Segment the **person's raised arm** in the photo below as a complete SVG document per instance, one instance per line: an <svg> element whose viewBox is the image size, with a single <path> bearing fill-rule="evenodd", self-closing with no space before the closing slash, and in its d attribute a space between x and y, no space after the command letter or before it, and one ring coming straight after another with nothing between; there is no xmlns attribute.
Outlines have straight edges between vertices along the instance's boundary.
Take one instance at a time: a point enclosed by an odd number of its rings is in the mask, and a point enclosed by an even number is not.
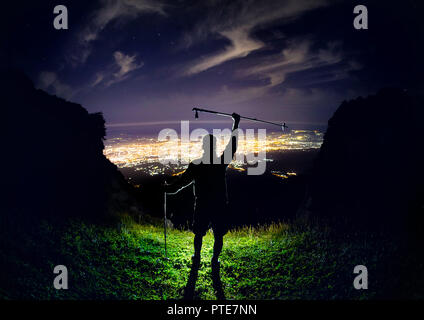
<svg viewBox="0 0 424 320"><path fill-rule="evenodd" d="M238 113L233 113L232 116L233 120L232 133L231 138L224 151L222 155L221 156L221 163L228 165L232 160L237 149L238 141L238 128L240 120L240 115L236 114Z"/></svg>

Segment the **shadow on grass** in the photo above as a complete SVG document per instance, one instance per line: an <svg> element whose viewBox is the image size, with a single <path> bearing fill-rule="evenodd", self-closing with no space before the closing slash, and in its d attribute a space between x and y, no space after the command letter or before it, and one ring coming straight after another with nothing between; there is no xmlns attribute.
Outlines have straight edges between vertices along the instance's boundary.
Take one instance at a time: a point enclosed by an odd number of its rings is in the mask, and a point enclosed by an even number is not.
<svg viewBox="0 0 424 320"><path fill-rule="evenodd" d="M198 278L198 274L200 263L193 262L191 268L187 283L184 289L184 295L183 299L188 300L193 300L195 296L195 288L196 282ZM218 264L216 265L212 264L212 282L216 297L219 300L225 300L225 294L224 294L222 282L220 278L220 265Z"/></svg>

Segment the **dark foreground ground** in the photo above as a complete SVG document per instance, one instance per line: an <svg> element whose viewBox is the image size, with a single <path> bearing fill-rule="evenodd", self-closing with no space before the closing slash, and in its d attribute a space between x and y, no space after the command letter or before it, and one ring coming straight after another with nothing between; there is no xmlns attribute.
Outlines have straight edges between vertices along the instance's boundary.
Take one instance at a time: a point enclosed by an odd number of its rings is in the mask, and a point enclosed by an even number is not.
<svg viewBox="0 0 424 320"><path fill-rule="evenodd" d="M21 229L17 226L1 234L0 262L2 261L0 280L0 299L181 299L190 273L193 235L190 231L168 230L168 260L164 259L164 241L162 223L153 219L138 224L124 217L118 225L104 226L89 224L74 220L59 227L46 222L33 226L31 231ZM222 290L227 299L397 299L424 299L423 261L404 248L401 242L384 233L369 235L354 233L337 236L331 235L331 229L323 227L313 227L298 223L288 224L281 223L257 228L244 228L230 231L224 238L225 243L221 259L221 272ZM201 265L193 299L216 299L216 292L212 284L210 265L213 245L213 235L209 232L204 239ZM66 265L69 272L69 290L55 290L53 286L53 267L60 264ZM353 268L360 263L368 268L369 290L355 290L352 283L354 279Z"/></svg>

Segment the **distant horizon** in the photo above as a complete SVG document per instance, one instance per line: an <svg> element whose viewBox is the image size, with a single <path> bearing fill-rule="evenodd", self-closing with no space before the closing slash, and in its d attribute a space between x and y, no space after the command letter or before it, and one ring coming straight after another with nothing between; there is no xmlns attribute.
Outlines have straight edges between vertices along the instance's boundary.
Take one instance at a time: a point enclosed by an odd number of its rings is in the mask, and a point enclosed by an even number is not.
<svg viewBox="0 0 424 320"><path fill-rule="evenodd" d="M214 129L223 129L231 127L231 120L192 120L187 119L179 121L144 122L108 124L106 122L106 139L114 138L120 135L126 135L147 137L151 138L157 136L161 130L169 128L176 130L179 134L180 130L180 125L181 121L189 121L190 131L197 128L204 128L210 132ZM317 123L287 122L288 129L284 131L289 132L292 130L318 130L325 133L328 123ZM267 133L278 132L283 132L282 130L275 126L259 124L250 121L242 122L239 128L246 129L250 128L255 130L262 129L266 129Z"/></svg>

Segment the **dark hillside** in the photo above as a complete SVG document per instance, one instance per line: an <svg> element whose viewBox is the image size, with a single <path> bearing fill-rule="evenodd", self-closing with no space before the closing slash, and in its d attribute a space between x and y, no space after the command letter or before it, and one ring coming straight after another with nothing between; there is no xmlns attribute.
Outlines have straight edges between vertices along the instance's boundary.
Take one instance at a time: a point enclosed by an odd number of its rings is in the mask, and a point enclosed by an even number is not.
<svg viewBox="0 0 424 320"><path fill-rule="evenodd" d="M424 116L424 106L423 99L400 89L382 89L377 94L364 98L360 97L354 100L343 102L328 123L328 128L315 167L315 175L310 192L311 208L317 215L330 217L339 222L347 222L364 227L388 226L400 229L421 224L423 215L424 159L422 150L424 138L423 124Z"/></svg>
<svg viewBox="0 0 424 320"><path fill-rule="evenodd" d="M0 98L2 104L3 144L3 180L5 200L2 204L6 209L1 211L4 218L20 215L27 217L66 217L70 216L89 217L99 217L119 211L131 211L138 214L135 192L117 169L103 154L105 131L105 122L101 113L90 114L82 106L48 94L41 90L36 90L30 80L23 74L17 71L4 70L1 75Z"/></svg>

